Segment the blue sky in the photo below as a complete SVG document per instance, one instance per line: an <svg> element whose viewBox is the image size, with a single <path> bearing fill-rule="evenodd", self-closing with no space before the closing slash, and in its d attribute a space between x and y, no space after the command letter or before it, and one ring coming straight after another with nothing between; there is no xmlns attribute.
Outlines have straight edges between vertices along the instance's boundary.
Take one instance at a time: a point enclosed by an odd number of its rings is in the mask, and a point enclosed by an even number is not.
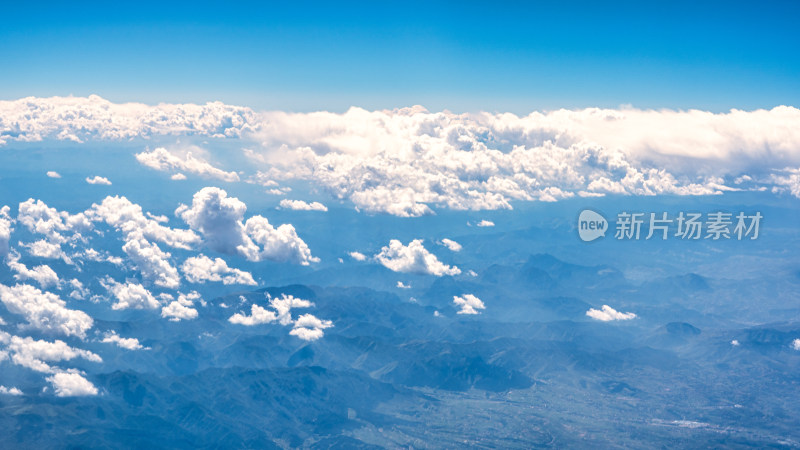
<svg viewBox="0 0 800 450"><path fill-rule="evenodd" d="M314 2L273 5L215 5L203 3L170 4L140 2L112 7L102 4L66 5L5 5L0 36L0 99L34 96L98 94L113 101L174 102L201 102L216 100L264 109L342 111L352 104L372 109L422 104L432 110L528 112L532 110L630 104L644 108L696 108L719 111L800 104L800 34L795 26L800 10L798 2L771 2L767 4L671 2L653 6L635 2L608 3L558 2L531 4L523 2L463 2L325 5Z"/></svg>

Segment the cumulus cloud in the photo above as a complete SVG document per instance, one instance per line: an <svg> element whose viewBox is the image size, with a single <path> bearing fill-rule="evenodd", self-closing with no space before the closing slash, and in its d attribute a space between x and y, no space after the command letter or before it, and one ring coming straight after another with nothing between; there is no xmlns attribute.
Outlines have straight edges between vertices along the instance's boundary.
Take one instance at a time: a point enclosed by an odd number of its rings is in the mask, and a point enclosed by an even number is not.
<svg viewBox="0 0 800 450"><path fill-rule="evenodd" d="M795 351L796 350L800 351L800 339L794 339L792 342L792 347Z"/></svg>
<svg viewBox="0 0 800 450"><path fill-rule="evenodd" d="M351 251L353 252L349 252L349 256L353 259L357 261L365 261L367 257L363 254L359 252L355 251Z"/></svg>
<svg viewBox="0 0 800 450"><path fill-rule="evenodd" d="M116 344L118 347L130 350L139 350L144 348L139 342L137 338L123 338L121 337L113 331L110 331L105 334L101 342L105 343L109 343Z"/></svg>
<svg viewBox="0 0 800 450"><path fill-rule="evenodd" d="M24 284L18 284L12 287L0 285L0 299L11 313L22 315L31 327L45 332L85 338L87 330L93 326L93 321L91 317L82 311L67 309L65 301L55 294L48 292L44 292L32 286Z"/></svg>
<svg viewBox="0 0 800 450"><path fill-rule="evenodd" d="M457 242L453 240L446 238L445 238L438 242L444 246L451 250L451 251L458 252L462 250L462 245Z"/></svg>
<svg viewBox="0 0 800 450"><path fill-rule="evenodd" d="M51 367L50 363L68 361L77 358L81 358L93 362L101 363L103 359L90 351L72 347L59 339L52 342L41 340L35 340L30 337L17 337L0 330L0 343L5 344L12 363L38 372L53 373L61 370Z"/></svg>
<svg viewBox="0 0 800 450"><path fill-rule="evenodd" d="M495 223L491 221L487 220L482 220L476 224L479 227L494 227L495 225Z"/></svg>
<svg viewBox="0 0 800 450"><path fill-rule="evenodd" d="M412 287L409 285L407 285L401 281L398 281L396 285L397 288L404 289L409 289Z"/></svg>
<svg viewBox="0 0 800 450"><path fill-rule="evenodd" d="M6 395L19 396L23 395L22 391L19 389L15 387L11 387L9 388L3 385L0 385L0 395Z"/></svg>
<svg viewBox="0 0 800 450"><path fill-rule="evenodd" d="M162 308L161 315L162 317L167 318L171 321L190 320L194 319L198 317L198 312L194 307L194 302L200 300L201 300L200 294L195 291L193 291L187 294L180 294L177 300L171 302Z"/></svg>
<svg viewBox="0 0 800 450"><path fill-rule="evenodd" d="M171 254L160 249L157 244L149 242L142 235L132 234L127 237L127 242L123 245L122 249L142 274L144 278L152 281L155 285L167 288L176 289L180 284L180 276L177 269L171 265L169 261Z"/></svg>
<svg viewBox="0 0 800 450"><path fill-rule="evenodd" d="M276 228L272 226L266 218L256 215L243 222L246 205L235 197L228 197L224 190L214 187L206 187L195 193L191 207L182 204L175 212L193 229L201 233L207 246L213 250L228 254L238 254L252 261L271 260L281 262L292 262L306 265L320 260L312 256L307 244L298 236L293 225L283 224Z"/></svg>
<svg viewBox="0 0 800 450"><path fill-rule="evenodd" d="M98 185L110 185L112 184L110 180L108 178L96 175L93 177L86 177L85 181L89 184Z"/></svg>
<svg viewBox="0 0 800 450"><path fill-rule="evenodd" d="M461 270L458 267L446 265L439 261L437 257L425 249L421 239L412 240L406 247L398 240L393 239L388 246L382 247L381 252L375 255L374 258L383 265L393 271L420 274L428 274L438 276L449 275L451 276L460 274Z"/></svg>
<svg viewBox="0 0 800 450"><path fill-rule="evenodd" d="M264 168L264 179L307 179L323 187L336 197L349 199L361 209L405 216L431 214L434 207L475 210L512 208L512 201L553 201L578 195L595 196L611 193L649 195L666 193L682 195L703 195L723 192L723 181L755 166L758 170L800 166L800 156L793 150L800 146L800 133L795 125L800 118L800 110L788 106L748 112L735 110L720 114L698 111L646 111L627 108L615 110L593 108L532 113L525 117L501 113L455 114L447 112L431 113L418 106L388 111L366 111L355 107L342 114L321 112L305 114L264 113L260 136L263 146L251 148L248 155Z"/></svg>
<svg viewBox="0 0 800 450"><path fill-rule="evenodd" d="M289 334L304 340L313 341L321 338L324 334L323 330L333 326L331 321L319 319L311 314L303 314L295 320L292 318L291 311L297 308L308 308L313 306L312 302L289 295L283 294L279 297L273 297L267 294L271 310L255 304L251 304L250 315L240 312L233 315L229 318L229 322L240 325L251 326L276 322L285 326L293 326Z"/></svg>
<svg viewBox="0 0 800 450"><path fill-rule="evenodd" d="M53 178L61 178L61 176L58 172L54 171L47 171L46 174L48 177Z"/></svg>
<svg viewBox="0 0 800 450"><path fill-rule="evenodd" d="M161 242L173 247L183 249L191 249L196 244L200 242L200 238L193 230L175 229L162 225L159 220L146 216L141 206L132 202L125 197L117 196L108 196L99 204L93 204L91 208L84 214L93 221L102 221L126 234L140 234L145 238Z"/></svg>
<svg viewBox="0 0 800 450"><path fill-rule="evenodd" d="M9 214L10 208L7 206L3 206L0 210L0 257L4 256L8 253L9 249L9 245L10 235L12 231L12 220Z"/></svg>
<svg viewBox="0 0 800 450"><path fill-rule="evenodd" d="M48 265L40 265L30 269L22 263L19 262L19 255L14 252L7 258L7 265L15 273L14 278L19 281L32 280L36 281L42 288L46 288L59 284L59 279L56 273Z"/></svg>
<svg viewBox="0 0 800 450"><path fill-rule="evenodd" d="M230 182L239 181L239 175L235 172L228 172L215 167L205 160L193 156L193 152L189 151L182 155L170 152L161 147L149 152L145 151L137 154L135 156L139 163L156 170L163 171L182 171L208 178L213 178ZM183 178L176 178L174 174L172 179L186 179L182 174Z"/></svg>
<svg viewBox="0 0 800 450"><path fill-rule="evenodd" d="M150 291L140 284L132 282L119 283L110 278L100 281L103 286L117 301L112 305L112 309L116 310L127 309L153 309L158 308L160 304Z"/></svg>
<svg viewBox="0 0 800 450"><path fill-rule="evenodd" d="M630 320L636 317L636 314L630 312L626 313L619 312L607 305L603 305L601 310L590 308L586 313L587 316L597 320L607 322L607 321L624 320Z"/></svg>
<svg viewBox="0 0 800 450"><path fill-rule="evenodd" d="M171 176L170 179L173 180L178 181L185 180L188 178L182 173L176 173Z"/></svg>
<svg viewBox="0 0 800 450"><path fill-rule="evenodd" d="M303 314L296 320L290 334L306 341L314 341L320 339L324 334L323 330L334 326L330 320L322 320L310 314Z"/></svg>
<svg viewBox="0 0 800 450"><path fill-rule="evenodd" d="M97 388L79 373L71 372L60 372L46 378L53 386L57 397L92 396L99 394Z"/></svg>
<svg viewBox="0 0 800 450"><path fill-rule="evenodd" d="M249 326L271 323L277 321L277 316L275 312L266 309L256 304L251 304L251 311L250 315L242 313L235 313L228 319L230 323Z"/></svg>
<svg viewBox="0 0 800 450"><path fill-rule="evenodd" d="M26 227L30 232L46 236L47 240L52 243L60 244L70 241L80 240L82 237L81 233L92 230L92 224L84 214L80 213L72 215L67 212L58 210L49 206L40 200L29 199L19 204L17 222Z"/></svg>
<svg viewBox="0 0 800 450"><path fill-rule="evenodd" d="M286 209L298 210L307 211L328 211L327 207L321 203L317 202L313 202L309 203L301 200L295 200L283 199L280 203L280 207Z"/></svg>
<svg viewBox="0 0 800 450"><path fill-rule="evenodd" d="M212 259L202 254L196 257L191 257L186 260L181 267L181 270L188 281L194 283L202 283L208 281L222 282L226 285L236 284L249 285L255 285L256 283L251 274L241 270L229 267L223 259L219 258Z"/></svg>
<svg viewBox="0 0 800 450"><path fill-rule="evenodd" d="M49 242L43 239L27 244L21 244L23 248L27 248L30 255L35 257L49 259L60 259L68 264L72 264L72 260L66 254L62 249L60 244Z"/></svg>
<svg viewBox="0 0 800 450"><path fill-rule="evenodd" d="M69 140L79 142L90 139L105 140L124 140L162 135L193 135L217 138L238 137L258 127L256 114L248 108L226 105L219 102L211 102L204 105L186 104L162 104L151 106L138 103L115 104L95 95L87 97L59 97L41 98L29 97L11 101L0 101L0 145L10 140L28 142L49 139Z"/></svg>
<svg viewBox="0 0 800 450"><path fill-rule="evenodd" d="M460 307L460 310L456 313L461 314L473 315L481 313L477 310L484 310L485 306L483 302L477 297L471 294L465 294L462 296L453 296L453 302L455 305Z"/></svg>

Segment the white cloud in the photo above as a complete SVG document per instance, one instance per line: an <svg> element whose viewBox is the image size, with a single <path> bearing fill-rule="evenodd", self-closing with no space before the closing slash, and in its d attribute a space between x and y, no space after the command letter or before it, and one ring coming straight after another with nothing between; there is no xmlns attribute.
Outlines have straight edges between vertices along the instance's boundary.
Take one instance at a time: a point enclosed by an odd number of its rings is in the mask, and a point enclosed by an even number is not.
<svg viewBox="0 0 800 450"><path fill-rule="evenodd" d="M55 294L48 292L44 292L32 286L23 284L18 284L13 287L0 285L0 299L11 313L22 315L31 327L45 332L85 338L87 330L93 326L93 321L91 317L82 311L67 309L64 301Z"/></svg>
<svg viewBox="0 0 800 450"><path fill-rule="evenodd" d="M30 255L35 257L49 259L61 259L68 264L72 264L72 260L65 253L62 249L60 244L49 242L43 239L27 244L20 244L24 247L27 248Z"/></svg>
<svg viewBox="0 0 800 450"><path fill-rule="evenodd" d="M471 294L465 294L462 296L453 296L453 303L462 308L456 313L461 314L473 315L481 313L477 310L481 310L485 309L484 303L477 297Z"/></svg>
<svg viewBox="0 0 800 450"><path fill-rule="evenodd" d="M19 262L20 256L14 252L7 257L7 264L10 269L15 272L14 278L19 281L32 280L36 281L41 287L45 289L49 287L57 285L59 281L57 274L48 265L39 265L29 270L24 264Z"/></svg>
<svg viewBox="0 0 800 450"><path fill-rule="evenodd" d="M213 250L228 254L239 254L251 261L271 260L281 262L292 262L306 265L320 260L312 256L307 244L299 238L293 226L288 223L274 228L265 217L256 215L243 222L244 215L247 209L245 204L235 197L228 197L224 190L214 187L206 187L197 192L193 198L192 206L181 205L176 212L191 228L201 233L207 246Z"/></svg>
<svg viewBox="0 0 800 450"><path fill-rule="evenodd" d="M19 396L23 395L23 392L19 389L15 387L8 388L8 387L1 385L0 386L0 394L5 395Z"/></svg>
<svg viewBox="0 0 800 450"><path fill-rule="evenodd" d="M357 261L365 261L367 257L363 254L359 252L355 251L351 251L353 252L349 252L349 256L353 259Z"/></svg>
<svg viewBox="0 0 800 450"><path fill-rule="evenodd" d="M200 237L191 230L175 229L162 225L159 221L146 216L140 205L133 203L125 197L115 196L108 196L99 204L94 204L85 214L93 221L104 221L109 225L118 229L126 235L134 233L142 234L145 238L162 242L172 247L184 249L190 249L196 244L200 242Z"/></svg>
<svg viewBox="0 0 800 450"><path fill-rule="evenodd" d="M162 308L161 315L162 317L167 318L171 321L190 320L194 319L198 317L198 312L194 307L195 301L200 301L201 305L206 305L197 291L192 291L187 294L180 293L177 300L171 302Z"/></svg>
<svg viewBox="0 0 800 450"><path fill-rule="evenodd" d="M86 177L85 181L89 184L98 185L112 185L111 181L107 178L100 176L96 175L93 177Z"/></svg>
<svg viewBox="0 0 800 450"><path fill-rule="evenodd" d="M144 348L139 342L137 338L123 338L118 335L113 331L106 332L101 342L105 343L109 343L116 344L118 347L130 350L139 350Z"/></svg>
<svg viewBox="0 0 800 450"><path fill-rule="evenodd" d="M448 266L440 262L437 257L426 250L423 245L420 239L412 240L406 247L398 240L393 239L388 246L384 246L379 253L375 255L375 259L383 265L393 271L420 274L428 274L437 276L450 275L456 275L461 273L460 269L454 266Z"/></svg>
<svg viewBox="0 0 800 450"><path fill-rule="evenodd" d="M182 171L208 178L213 178L229 182L239 181L239 175L235 172L228 172L215 167L203 159L198 158L194 156L192 151L188 151L181 155L167 151L165 148L158 148L149 152L142 152L135 155L137 160L142 164L153 169L161 171ZM196 148L195 152L201 151Z"/></svg>
<svg viewBox="0 0 800 450"><path fill-rule="evenodd" d="M792 342L792 347L795 351L796 350L800 351L800 339L794 339Z"/></svg>
<svg viewBox="0 0 800 450"><path fill-rule="evenodd" d="M55 392L58 397L89 396L93 396L98 394L97 388L79 373L71 372L60 372L46 378L53 385Z"/></svg>
<svg viewBox="0 0 800 450"><path fill-rule="evenodd" d="M48 177L53 178L61 178L61 176L58 172L54 171L47 171L46 174Z"/></svg>
<svg viewBox="0 0 800 450"><path fill-rule="evenodd" d="M182 173L174 173L170 178L171 180L180 181L185 180L188 178Z"/></svg>
<svg viewBox="0 0 800 450"><path fill-rule="evenodd" d="M397 288L404 289L408 289L412 287L409 285L407 285L401 281L398 281L396 285Z"/></svg>
<svg viewBox="0 0 800 450"><path fill-rule="evenodd" d="M91 293L88 288L84 287L83 283L76 279L72 279L69 283L73 290L70 292L69 297L75 299L79 300L83 300L87 298Z"/></svg>
<svg viewBox="0 0 800 450"><path fill-rule="evenodd" d="M729 343L733 346L740 346L740 342L739 341L734 339Z"/></svg>
<svg viewBox="0 0 800 450"><path fill-rule="evenodd" d="M108 277L100 282L103 286L117 301L112 305L112 309L116 310L127 309L151 309L158 308L160 304L148 289L140 284L132 282L119 283Z"/></svg>
<svg viewBox="0 0 800 450"><path fill-rule="evenodd" d="M447 238L443 238L439 243L444 246L451 250L451 251L458 252L462 250L462 245L457 242L453 240Z"/></svg>
<svg viewBox="0 0 800 450"><path fill-rule="evenodd" d="M58 244L81 239L81 233L92 230L93 226L83 213L72 215L66 212L61 212L48 206L40 200L29 199L19 204L17 222L25 226L30 232L45 235L49 242Z"/></svg>
<svg viewBox="0 0 800 450"><path fill-rule="evenodd" d="M295 321L292 329L289 334L306 341L314 341L320 339L324 334L323 330L334 326L330 320L322 320L310 314L303 314Z"/></svg>
<svg viewBox="0 0 800 450"><path fill-rule="evenodd" d="M268 295L270 302L270 306L277 311L277 320L283 325L288 325L292 323L291 313L291 309L296 308L308 308L314 306L310 301L294 297L295 296L283 294L280 298L273 298Z"/></svg>
<svg viewBox="0 0 800 450"><path fill-rule="evenodd" d="M494 222L487 220L482 220L476 224L479 227L493 227L495 226Z"/></svg>
<svg viewBox="0 0 800 450"><path fill-rule="evenodd" d="M248 108L225 105L219 102L211 102L204 105L186 104L162 104L151 106L139 103L115 104L95 95L87 97L59 97L41 98L29 97L11 101L0 101L0 145L10 140L30 142L48 139L69 140L79 142L90 139L107 140L124 140L161 135L196 135L217 138L238 137L250 130L258 127L255 114Z"/></svg>
<svg viewBox="0 0 800 450"><path fill-rule="evenodd" d="M219 258L212 259L202 254L196 257L191 257L186 260L181 267L181 270L188 281L192 283L202 283L208 281L222 282L226 285L236 284L247 285L256 285L255 281L250 273L237 269L228 267L227 263L223 259Z"/></svg>
<svg viewBox="0 0 800 450"><path fill-rule="evenodd" d="M3 206L0 210L0 257L4 256L8 253L9 249L9 245L10 235L12 231L12 220L9 215L10 208L7 206Z"/></svg>
<svg viewBox="0 0 800 450"><path fill-rule="evenodd" d="M72 347L59 339L52 342L41 340L35 340L30 337L23 337L13 336L0 330L0 343L5 344L12 363L38 372L53 373L59 371L59 369L51 367L49 363L67 361L77 358L81 358L93 362L102 363L102 358L89 351Z"/></svg>
<svg viewBox="0 0 800 450"><path fill-rule="evenodd" d="M315 202L308 203L304 201L300 200L295 200L283 199L280 203L280 207L286 209L309 211L328 211L327 207L321 203Z"/></svg>
<svg viewBox="0 0 800 450"><path fill-rule="evenodd" d="M155 285L167 288L176 289L180 284L180 276L177 269L171 265L169 261L171 254L160 249L157 244L149 242L140 235L132 233L128 235L127 242L123 245L122 249L142 274L144 278L152 281Z"/></svg>
<svg viewBox="0 0 800 450"><path fill-rule="evenodd" d="M603 305L601 310L595 309L589 309L586 313L587 316L600 321L630 320L636 317L636 314L630 312L626 313L619 312L607 305Z"/></svg>
<svg viewBox="0 0 800 450"><path fill-rule="evenodd" d="M277 317L275 312L266 309L256 304L251 304L251 313L249 316L243 313L236 313L228 319L230 323L248 326L271 323L276 321Z"/></svg>

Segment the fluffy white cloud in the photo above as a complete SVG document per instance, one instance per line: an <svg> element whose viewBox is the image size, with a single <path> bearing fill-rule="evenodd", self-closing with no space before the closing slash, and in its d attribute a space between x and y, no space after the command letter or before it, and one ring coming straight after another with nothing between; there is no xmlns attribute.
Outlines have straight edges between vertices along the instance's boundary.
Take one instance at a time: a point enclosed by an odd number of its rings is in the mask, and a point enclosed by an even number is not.
<svg viewBox="0 0 800 450"><path fill-rule="evenodd" d="M170 264L169 260L171 256L170 253L162 251L157 244L148 241L138 234L134 233L127 236L127 242L123 245L122 249L142 274L143 277L151 281L158 286L174 289L180 285L180 276L177 269Z"/></svg>
<svg viewBox="0 0 800 450"><path fill-rule="evenodd" d="M57 396L61 397L84 396L93 396L98 394L97 388L79 373L71 372L59 372L46 379L52 384Z"/></svg>
<svg viewBox="0 0 800 450"><path fill-rule="evenodd" d="M201 299L200 294L195 291L193 291L187 294L180 294L177 300L171 302L162 308L161 315L162 317L167 318L171 321L190 320L194 319L198 317L198 312L194 307L194 302Z"/></svg>
<svg viewBox="0 0 800 450"><path fill-rule="evenodd" d="M460 274L461 270L457 267L453 266L448 266L440 262L437 257L425 249L420 239L413 240L406 246L399 241L393 239L388 246L382 247L381 252L374 256L376 260L389 269L396 272L403 272L419 274L428 274L437 276L450 275L450 276Z"/></svg>
<svg viewBox="0 0 800 450"><path fill-rule="evenodd" d="M349 252L349 256L355 260L358 261L365 261L367 257L363 254L359 252L355 251L351 252Z"/></svg>
<svg viewBox="0 0 800 450"><path fill-rule="evenodd" d="M67 309L64 301L55 294L48 292L44 292L32 286L23 284L18 284L12 287L0 285L0 299L11 313L22 315L27 321L29 326L45 332L85 338L87 330L93 326L93 321L90 316L82 311Z"/></svg>
<svg viewBox="0 0 800 450"><path fill-rule="evenodd" d="M320 339L324 334L323 330L334 326L330 320L322 320L310 314L303 314L296 320L290 334L306 341L314 341Z"/></svg>
<svg viewBox="0 0 800 450"><path fill-rule="evenodd" d="M32 280L36 281L42 288L46 288L59 284L59 279L56 273L48 265L40 265L30 269L19 261L19 255L14 252L7 258L7 266L15 273L14 278L19 281Z"/></svg>
<svg viewBox="0 0 800 450"><path fill-rule="evenodd" d="M396 285L397 288L404 289L409 289L412 287L409 285L407 285L401 281L398 281Z"/></svg>
<svg viewBox="0 0 800 450"><path fill-rule="evenodd" d="M286 209L298 210L307 211L328 211L327 207L321 203L317 202L313 202L309 203L301 200L295 200L283 199L280 203L280 207Z"/></svg>
<svg viewBox="0 0 800 450"><path fill-rule="evenodd" d="M12 220L9 214L10 208L7 206L3 206L0 210L0 257L4 256L8 253L9 249L9 245L10 235L12 231Z"/></svg>
<svg viewBox="0 0 800 450"><path fill-rule="evenodd" d="M112 331L105 334L101 342L105 343L109 343L116 344L118 347L130 350L139 350L144 348L139 342L137 338L123 338L121 337L113 331Z"/></svg>
<svg viewBox="0 0 800 450"><path fill-rule="evenodd" d="M10 359L12 363L40 372L51 373L56 372L60 369L52 368L49 363L67 361L77 358L81 358L93 362L102 363L102 358L89 351L72 347L59 339L52 342L41 340L35 340L30 337L17 337L0 330L0 344L6 345L6 349L10 355Z"/></svg>
<svg viewBox="0 0 800 450"><path fill-rule="evenodd" d="M156 148L155 150L148 152L147 151L136 154L136 158L141 164L159 171L182 171L195 174L203 177L214 178L230 182L239 181L239 175L235 172L228 172L215 167L203 159L195 157L190 150L181 155L167 151L165 148ZM181 178L175 178L173 174L173 179L183 179Z"/></svg>
<svg viewBox="0 0 800 450"><path fill-rule="evenodd" d="M175 173L177 174L173 174L170 178L171 180L180 181L185 180L188 178L182 173Z"/></svg>
<svg viewBox="0 0 800 450"><path fill-rule="evenodd" d="M595 309L593 308L588 310L586 313L587 316L600 321L630 320L636 317L636 314L630 312L626 313L619 312L607 305L603 305L601 310Z"/></svg>
<svg viewBox="0 0 800 450"><path fill-rule="evenodd" d="M270 307L274 310L269 310L256 304L251 304L251 312L249 316L243 313L236 313L229 318L229 322L242 325L250 326L275 322L285 326L294 324L295 328L300 330L296 332L290 332L290 334L297 335L304 339L308 337L312 340L317 339L322 336L321 330L333 325L328 321L320 321L313 316L304 319L299 326L296 321L292 319L291 310L297 308L308 308L313 306L313 303L307 300L284 294L279 297L272 297L267 293ZM318 322L313 322L311 318L316 319ZM316 335L320 335L315 338L310 338Z"/></svg>
<svg viewBox="0 0 800 450"><path fill-rule="evenodd" d="M458 252L462 250L462 245L455 241L447 238L443 238L439 243L444 246L451 250L451 251Z"/></svg>
<svg viewBox="0 0 800 450"><path fill-rule="evenodd" d="M251 304L251 313L249 316L243 313L236 313L228 319L230 323L248 326L271 323L277 321L277 316L275 312L266 309L256 304Z"/></svg>
<svg viewBox="0 0 800 450"><path fill-rule="evenodd" d="M453 303L461 308L456 314L462 314L473 315L481 313L477 310L484 310L485 306L483 302L477 297L471 294L465 294L462 296L453 296Z"/></svg>
<svg viewBox="0 0 800 450"><path fill-rule="evenodd" d="M47 171L46 174L48 177L53 178L61 178L61 176L58 172L54 171Z"/></svg>
<svg viewBox="0 0 800 450"><path fill-rule="evenodd" d="M140 234L146 238L162 242L172 247L184 249L190 249L196 244L200 242L200 237L191 230L175 229L162 225L160 221L146 216L140 205L133 203L125 197L115 196L108 196L99 204L93 204L91 208L84 214L93 221L104 221L109 225L118 229L126 235L136 233Z"/></svg>
<svg viewBox="0 0 800 450"><path fill-rule="evenodd" d="M735 176L754 166L760 170L800 166L800 131L795 127L800 115L798 108L785 107L747 112L734 110L724 115L699 111L647 111L631 109L610 110L606 109L559 110L520 117L512 114L473 114L431 113L419 107L368 112L355 107L342 114L321 112L302 114L275 112L263 114L261 146L252 148L246 154L265 168L264 179L307 179L322 186L338 198L348 198L361 209L413 217L433 212L431 205L456 209L488 209L511 208L511 201L552 201L577 195L592 196L610 193L649 195L664 193L683 195L708 194L723 192L722 178Z"/></svg>
<svg viewBox="0 0 800 450"><path fill-rule="evenodd" d="M258 126L255 114L248 108L225 105L219 102L208 103L204 105L184 104L162 104L151 106L138 103L115 104L95 95L87 97L59 97L41 98L29 97L11 101L0 101L0 145L10 140L23 141L38 141L49 138L81 142L88 139L119 140L160 135L197 135L217 138L237 137Z"/></svg>
<svg viewBox="0 0 800 450"><path fill-rule="evenodd" d="M202 283L208 281L222 282L226 285L234 284L251 285L257 284L250 273L237 269L228 267L227 263L223 259L219 258L212 259L202 254L196 257L191 257L186 260L181 267L181 270L188 281L194 283Z"/></svg>
<svg viewBox="0 0 800 450"><path fill-rule="evenodd" d="M112 309L116 310L125 309L151 309L158 308L160 304L150 291L140 284L132 282L119 283L110 278L100 281L103 286L117 301L112 305Z"/></svg>
<svg viewBox="0 0 800 450"><path fill-rule="evenodd" d="M493 227L495 226L494 222L487 220L482 220L476 224L479 227Z"/></svg>
<svg viewBox="0 0 800 450"><path fill-rule="evenodd" d="M58 244L81 239L81 232L90 231L93 227L91 223L83 213L72 215L66 212L61 212L48 206L40 200L29 199L19 204L17 222L26 227L30 232L45 235L49 242Z"/></svg>
<svg viewBox="0 0 800 450"><path fill-rule="evenodd" d="M288 223L274 228L265 217L256 215L243 222L244 215L247 209L245 204L235 197L228 197L224 190L214 187L206 187L197 192L193 198L192 206L181 205L175 212L193 229L200 232L209 248L222 253L242 255L251 261L271 260L282 262L288 261L305 265L320 260L312 256L307 244L299 238L293 226Z"/></svg>
<svg viewBox="0 0 800 450"><path fill-rule="evenodd" d="M800 351L800 339L794 339L792 342L792 347L795 351L796 350Z"/></svg>
<svg viewBox="0 0 800 450"><path fill-rule="evenodd" d="M93 177L86 177L85 181L89 184L98 185L110 185L112 184L110 180L108 178L96 175Z"/></svg>
<svg viewBox="0 0 800 450"><path fill-rule="evenodd" d="M0 386L0 394L5 395L21 396L23 394L21 390L15 387L8 388L8 387L1 385Z"/></svg>
<svg viewBox="0 0 800 450"><path fill-rule="evenodd" d="M66 254L62 249L60 244L49 242L43 239L27 244L20 244L24 247L27 248L30 255L35 257L49 259L60 259L68 264L72 264L72 260Z"/></svg>

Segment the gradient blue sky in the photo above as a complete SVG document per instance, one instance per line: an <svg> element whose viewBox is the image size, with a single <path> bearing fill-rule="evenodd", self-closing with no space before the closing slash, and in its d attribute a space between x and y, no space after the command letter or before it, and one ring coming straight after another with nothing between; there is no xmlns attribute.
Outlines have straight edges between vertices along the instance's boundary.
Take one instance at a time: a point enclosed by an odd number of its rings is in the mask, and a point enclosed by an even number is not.
<svg viewBox="0 0 800 450"><path fill-rule="evenodd" d="M76 5L4 4L0 34L0 100L34 96L98 94L113 101L172 102L203 102L216 100L263 109L342 111L352 104L372 109L422 104L432 110L528 112L532 110L594 106L611 107L627 104L643 108L696 108L712 110L767 108L782 104L800 106L800 2L670 2L643 2L550 2L534 4L523 2L416 2L360 4L352 3L233 4L140 2L125 5L91 4Z"/></svg>

